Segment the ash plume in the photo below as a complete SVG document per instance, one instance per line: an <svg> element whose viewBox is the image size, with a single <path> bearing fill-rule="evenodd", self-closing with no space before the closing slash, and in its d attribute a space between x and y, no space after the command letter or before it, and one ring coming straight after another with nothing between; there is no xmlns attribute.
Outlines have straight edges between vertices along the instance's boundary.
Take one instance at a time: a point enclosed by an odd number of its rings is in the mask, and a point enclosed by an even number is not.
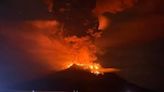
<svg viewBox="0 0 164 92"><path fill-rule="evenodd" d="M70 2L69 4L59 0L60 1L54 0L55 1L50 0L46 0L46 4L48 5L48 11L53 13L54 19L55 20L40 20L26 21L21 23L21 26L18 21L18 25L13 27L13 30L19 30L14 32L9 29L7 30L9 31L3 31L6 29L1 29L4 30L0 33L3 35L8 39L10 45L13 46L18 49L23 53L27 54L36 59L36 63L40 65L45 65L51 67L45 67L47 68L51 71L52 70L60 70L66 67L70 62L79 63L85 62L86 63L92 63L97 62L100 60L96 56L103 54L102 48L97 47L97 41L102 35L104 31L100 29L104 29L103 25L108 26L108 22L111 22L103 16L98 20L98 16L94 16L92 11L96 8L96 5L100 3L98 3L93 0L84 2L83 0L79 0L79 1L84 3L82 6L86 8L80 8L81 12L77 9L72 10L72 6L65 8L69 10L62 10L60 9L64 7L56 7L56 3L61 2L61 5L65 5L64 8L68 5L70 4L74 6L81 7L79 2L75 0L71 1ZM73 12L70 14L66 12Z"/></svg>
<svg viewBox="0 0 164 92"><path fill-rule="evenodd" d="M139 45L147 43L159 39L163 39L163 23L163 0L101 0L93 1L91 7L88 7L88 5L78 4L75 9L70 11L74 13L69 16L69 10L72 6L68 8L64 8L70 5L64 2L65 0L46 0L45 6L48 12L53 16L52 20L40 19L40 14L34 14L36 16L32 21L30 17L30 19L17 22L6 23L1 20L0 31L0 40L2 44L0 44L0 53L3 60L1 63L2 66L5 64L5 66L0 69L2 71L4 70L8 72L1 72L1 74L20 71L16 76L19 75L23 78L28 78L32 77L27 75L39 76L46 73L63 69L71 62L79 63L84 62L86 63L95 62L107 63L107 66L112 63L116 64L121 63L118 67L123 67L123 69L132 70L142 69L140 78L143 78L143 75L148 71L143 72L145 69L145 65L137 65L139 66L129 68L130 64L137 62L138 61L133 60L125 62L120 61L110 60L111 56L107 56L107 59L101 62L98 57L103 54L105 54L105 51L110 50L113 48L120 48L129 46L134 45ZM20 15L16 17L20 18L21 14L27 18L36 11L43 12L38 7L34 12L35 4L37 5L37 0L33 4L33 1L28 0L29 4L25 5L29 7L24 8L31 14L26 14L24 10L17 5L18 3L14 1L19 11L15 12L13 8L13 12L8 15L10 18L13 13L15 14L19 13ZM59 2L57 1L63 2L62 4L67 5L61 8L55 5ZM31 10L28 11L30 5L30 1L33 6ZM134 72L128 72L128 76L129 74L135 75ZM151 80L153 84L154 83L153 79L161 79L156 77ZM76 2L77 0L67 0ZM86 2L89 1L91 2L92 0L86 0ZM125 63L129 65L125 67ZM157 74L151 75L147 77L156 75ZM117 58L121 58L119 57L115 56ZM148 68L147 70L152 70ZM20 11L23 10L23 13ZM83 2L84 0L80 0ZM8 7L8 11L10 10ZM11 63L11 65L7 64ZM135 77L140 75L136 75Z"/></svg>
<svg viewBox="0 0 164 92"><path fill-rule="evenodd" d="M108 12L116 14L116 13L126 11L126 10L131 8L136 4L138 0L96 0L97 4L96 2L96 9L95 7L94 12L96 15L100 15L106 12Z"/></svg>

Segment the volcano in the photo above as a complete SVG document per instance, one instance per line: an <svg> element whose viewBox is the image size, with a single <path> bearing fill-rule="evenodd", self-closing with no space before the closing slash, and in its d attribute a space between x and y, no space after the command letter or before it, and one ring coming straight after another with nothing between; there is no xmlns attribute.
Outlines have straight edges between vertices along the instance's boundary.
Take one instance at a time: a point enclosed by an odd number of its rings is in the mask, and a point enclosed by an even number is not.
<svg viewBox="0 0 164 92"><path fill-rule="evenodd" d="M25 83L24 83L20 85L14 86L14 89L21 90L31 90L48 91L54 91L71 92L153 92L151 91L146 89L135 85L125 80L120 77L115 73L108 73L97 75L91 73L82 69L76 65L72 65L71 67L65 70L53 73L46 76L42 78Z"/></svg>

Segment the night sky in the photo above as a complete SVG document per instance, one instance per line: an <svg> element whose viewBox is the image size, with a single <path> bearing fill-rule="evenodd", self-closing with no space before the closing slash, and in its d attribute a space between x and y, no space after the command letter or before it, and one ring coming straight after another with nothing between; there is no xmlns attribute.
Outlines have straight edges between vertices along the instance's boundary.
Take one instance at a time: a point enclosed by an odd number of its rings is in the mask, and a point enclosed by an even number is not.
<svg viewBox="0 0 164 92"><path fill-rule="evenodd" d="M163 84L164 86L164 55L164 19L164 1L162 0L97 0L97 4L95 9L96 13L95 14L96 16L103 15L111 22L105 30L100 39L97 39L96 43L99 47L103 48L102 51L104 54L98 57L101 59L101 64L106 67L115 67L121 70L118 74L125 79L133 83L143 87L148 88L153 90L164 91ZM53 70L46 68L50 66L45 63L44 64L45 60L30 54L26 49L36 49L37 47L36 41L38 34L39 29L33 28L30 23L36 21L42 21L55 19L54 15L48 12L46 4L41 0L1 0L0 3L0 89L5 86L24 81L30 80L34 78L39 78L39 77L47 74ZM121 5L124 1L125 5ZM106 5L106 8L101 8ZM130 1L135 1L131 3Z"/></svg>

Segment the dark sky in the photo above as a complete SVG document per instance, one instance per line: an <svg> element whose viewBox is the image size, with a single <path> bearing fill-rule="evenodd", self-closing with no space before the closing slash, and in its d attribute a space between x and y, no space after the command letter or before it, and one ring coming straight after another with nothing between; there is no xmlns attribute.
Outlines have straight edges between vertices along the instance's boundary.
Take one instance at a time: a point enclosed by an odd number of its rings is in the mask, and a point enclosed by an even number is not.
<svg viewBox="0 0 164 92"><path fill-rule="evenodd" d="M101 38L97 42L101 48L103 46L105 54L99 58L103 59L102 60L102 64L107 67L111 67L110 66L119 68L122 70L119 75L128 80L134 83L144 87L156 90L164 90L162 86L164 82L163 77L164 79L164 62L163 64L164 58L164 37L164 26L164 10L163 6L164 4L163 0L137 0L139 1L127 9L122 9L121 11L111 14L113 10L109 9L106 13L106 17L113 22L111 24L106 30ZM54 17L49 13L48 13L46 5L40 0L1 0L0 3L0 76L0 86L22 81L27 80L41 76L47 73L48 69L46 64L38 64L41 60L33 56L26 52L24 48L20 47L25 45L28 47L34 48L36 47L30 44L35 44L35 41L27 40L26 39L29 35L24 35L27 33L33 34L34 29L30 28L25 24L25 21L44 20L48 20ZM115 3L120 2L120 0L116 0L114 4L112 0L110 1L108 6L111 6L117 8L117 3L115 6ZM106 0L102 0L101 2L106 2ZM22 36L18 34L23 34ZM124 0L128 2L128 0Z"/></svg>
<svg viewBox="0 0 164 92"><path fill-rule="evenodd" d="M47 18L45 19L49 18L49 17L46 5L44 4L42 0L34 0L36 1L30 0L24 0L26 1L18 0L2 0L0 1L0 5L1 9L0 7L1 12L0 17L1 15L1 20L25 20L40 19L40 18L42 19Z"/></svg>

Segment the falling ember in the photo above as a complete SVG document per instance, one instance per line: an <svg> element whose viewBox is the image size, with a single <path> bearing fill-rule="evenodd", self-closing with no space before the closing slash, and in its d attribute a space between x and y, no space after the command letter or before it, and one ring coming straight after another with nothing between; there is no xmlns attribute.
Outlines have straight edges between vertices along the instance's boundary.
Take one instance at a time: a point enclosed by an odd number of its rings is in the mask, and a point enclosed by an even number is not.
<svg viewBox="0 0 164 92"><path fill-rule="evenodd" d="M71 5L77 4L72 1L66 2L62 1L61 3L62 3L61 7L57 7L52 4L57 4L57 0L56 3L52 2L54 0L45 0L48 2L46 2L49 6L49 11L53 11L54 13L54 18L59 18L57 19L46 21L34 21L31 23L33 28L37 30L35 33L39 35L32 35L28 36L28 39L34 39L36 44L33 48L28 49L28 53L32 54L41 60L45 61L41 63L45 63L49 65L52 70L59 71L65 69L67 69L74 65L78 66L79 67L84 70L90 71L92 73L97 75L102 74L106 72L114 72L119 71L118 69L110 68L104 68L99 64L99 60L97 56L102 52L100 48L95 44L96 39L97 39L102 36L100 35L103 33L103 29L105 29L109 23L111 21L108 21L105 17L101 17L98 24L98 18L94 18L91 13L92 9L91 10L86 1L84 4L89 8L82 12L81 14L81 11L71 11L72 8ZM68 11L59 11L57 10L63 7L68 8ZM70 7L65 7L65 4L67 5ZM84 14L83 13L89 13L87 14L82 15ZM80 0L81 2L84 0ZM61 16L61 18L58 17ZM69 12L71 13L66 13Z"/></svg>
<svg viewBox="0 0 164 92"><path fill-rule="evenodd" d="M68 68L73 67L71 66L75 65L82 69L87 70L88 70L92 73L97 74L95 75L102 74L104 73L100 71L101 66L100 65L95 63L96 64L77 64L79 63L75 64L71 63L73 64L70 64L66 67Z"/></svg>
<svg viewBox="0 0 164 92"><path fill-rule="evenodd" d="M66 68L69 68L74 65L78 66L81 69L86 70L91 72L92 73L97 75L102 74L105 72L114 72L118 71L117 69L109 68L104 68L99 64L96 62L98 58L97 57L96 55L98 52L97 46L95 45L93 40L91 40L91 38L87 36L79 37L74 36L70 37L67 37L65 38L66 42L70 45L70 49L73 51L69 52L71 53L69 54L73 56L70 58L70 64L69 62L66 66Z"/></svg>
<svg viewBox="0 0 164 92"><path fill-rule="evenodd" d="M66 37L64 38L67 44L69 45L70 49L70 56L72 56L69 60L68 65L67 63L65 69L69 68L74 65L78 66L79 68L85 70L89 71L94 74L98 75L100 74L104 74L106 72L116 72L120 70L113 68L104 68L97 62L99 61L97 57L97 55L99 52L98 48L95 44L91 37L89 36L84 36L80 37L74 36L70 36L72 37ZM98 32L96 32L99 34L102 34Z"/></svg>
<svg viewBox="0 0 164 92"><path fill-rule="evenodd" d="M39 35L34 35L34 38L32 37L33 38L28 37L31 39L34 39L36 40L37 46L36 48L33 48L28 51L29 52L33 54L39 58L43 59L47 62L41 62L44 63L49 64L51 69L59 71L65 69L67 69L74 65L78 66L79 68L90 72L97 75L102 74L103 74L106 72L116 72L120 70L113 68L104 68L97 62L99 61L97 57L100 51L101 52L99 48L96 45L94 39L93 41L93 37L86 35L87 36L78 37L74 35L75 36L65 36L61 34L59 34L61 30L60 31L60 27L58 28L59 23L57 23L53 21L38 21L36 22L32 22L32 26L36 29L38 29ZM45 32L41 30L46 30L46 28L48 33L45 34ZM99 34L99 32L96 33ZM51 30L53 31L48 31ZM54 35L55 33L55 37Z"/></svg>
<svg viewBox="0 0 164 92"><path fill-rule="evenodd" d="M85 70L89 71L94 74L98 75L103 74L107 72L117 72L121 70L114 68L104 68L99 64L95 63L91 64L81 64L75 63L77 64L73 63L70 63L72 64L68 64L67 68L69 68L73 66L74 65L78 66L79 68Z"/></svg>

